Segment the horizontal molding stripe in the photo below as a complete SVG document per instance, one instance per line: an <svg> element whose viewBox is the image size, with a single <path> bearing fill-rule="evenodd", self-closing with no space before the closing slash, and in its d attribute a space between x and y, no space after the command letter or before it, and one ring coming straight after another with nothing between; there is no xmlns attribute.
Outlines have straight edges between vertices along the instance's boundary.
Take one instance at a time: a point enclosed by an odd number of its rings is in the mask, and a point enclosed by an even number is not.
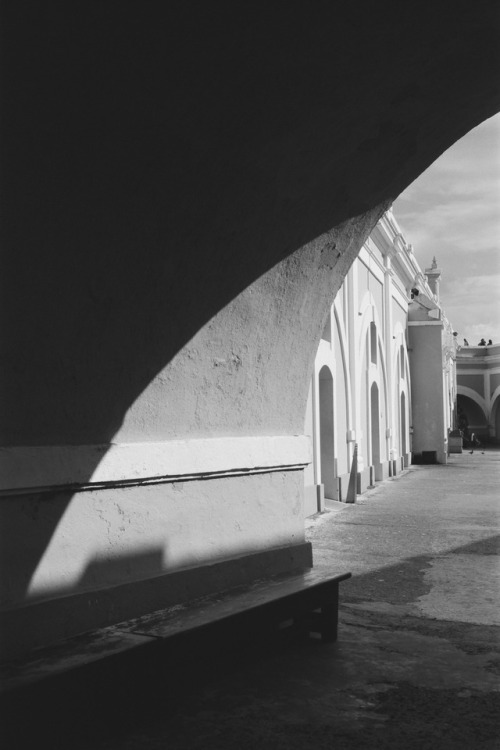
<svg viewBox="0 0 500 750"><path fill-rule="evenodd" d="M410 321L406 324L410 327L435 326L437 326L444 327L443 322L444 321L438 320L432 320L430 321Z"/></svg>
<svg viewBox="0 0 500 750"><path fill-rule="evenodd" d="M211 438L102 445L20 446L0 448L0 493L4 495L67 487L76 490L92 489L102 487L200 479L304 468L311 460L310 437L303 435L291 436L262 436Z"/></svg>

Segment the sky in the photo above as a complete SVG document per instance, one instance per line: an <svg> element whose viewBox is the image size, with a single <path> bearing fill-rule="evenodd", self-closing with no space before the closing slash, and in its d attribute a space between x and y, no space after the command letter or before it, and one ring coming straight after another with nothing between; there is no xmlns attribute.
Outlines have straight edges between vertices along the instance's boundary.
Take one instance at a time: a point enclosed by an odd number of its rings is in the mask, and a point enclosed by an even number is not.
<svg viewBox="0 0 500 750"><path fill-rule="evenodd" d="M406 189L393 204L393 213L408 243L412 243L416 259L422 269L430 266L434 255L442 272L440 284L440 302L454 330L458 332L458 342L462 345L464 336L471 345L477 345L481 338L492 339L493 343L500 343L500 113L484 122L458 141L439 158Z"/></svg>

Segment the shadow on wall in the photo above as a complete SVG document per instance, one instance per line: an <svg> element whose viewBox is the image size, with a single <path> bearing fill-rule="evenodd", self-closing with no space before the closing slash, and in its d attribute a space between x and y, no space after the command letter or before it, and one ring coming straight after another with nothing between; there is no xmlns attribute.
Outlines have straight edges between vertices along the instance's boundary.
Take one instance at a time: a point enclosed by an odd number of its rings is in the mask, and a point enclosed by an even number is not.
<svg viewBox="0 0 500 750"><path fill-rule="evenodd" d="M26 7L20 2L4 6L2 52L9 75L3 90L2 180L4 269L3 320L10 320L5 336L3 429L5 445L110 444L131 404L198 331L255 279L323 232L392 199L457 138L497 110L496 2L478 12L434 8L431 20L417 7L413 14L394 1L387 3L382 26L377 5L324 5L305 14L303 3L293 2L260 15L253 7L174 2L129 13L126 4L101 4L96 9ZM70 494L42 499L44 537L28 551L20 545L18 556L27 554L34 571L70 498ZM16 531L10 519L1 532L8 540Z"/></svg>
<svg viewBox="0 0 500 750"><path fill-rule="evenodd" d="M479 15L434 9L432 21L420 11L400 13L400 3L388 2L383 25L377 6L349 4L306 11L299 1L260 14L254 9L178 2L129 14L123 5L105 4L96 9L35 9L28 16L20 3L5 9L3 51L10 72L3 98L3 227L5 320L9 321L4 382L7 394L2 424L7 445L107 444L120 427L126 411L153 378L213 316L267 270L322 233L393 198L458 137L497 109L498 99L493 55L499 55L494 26L485 7ZM476 38L480 54L463 61L463 36L471 53Z"/></svg>
<svg viewBox="0 0 500 750"><path fill-rule="evenodd" d="M136 549L105 559L101 557L90 560L76 582L51 588L45 587L41 593L31 595L25 606L0 612L0 657L9 660L35 649L96 628L103 627L211 593L245 584L249 581L269 575L269 569L275 574L304 568L304 556L302 551L271 549L264 553L242 546L227 559L198 559L195 567L168 564L168 551L165 546Z"/></svg>
<svg viewBox="0 0 500 750"><path fill-rule="evenodd" d="M164 573L164 548L136 550L108 559L94 559L88 563L78 581L51 588L45 587L41 593L30 595L26 607L0 612L0 638L2 659L13 658L19 653L24 653L30 650L100 626L105 626L147 611L140 607L148 603L154 583L154 579ZM119 580L128 582L117 586Z"/></svg>

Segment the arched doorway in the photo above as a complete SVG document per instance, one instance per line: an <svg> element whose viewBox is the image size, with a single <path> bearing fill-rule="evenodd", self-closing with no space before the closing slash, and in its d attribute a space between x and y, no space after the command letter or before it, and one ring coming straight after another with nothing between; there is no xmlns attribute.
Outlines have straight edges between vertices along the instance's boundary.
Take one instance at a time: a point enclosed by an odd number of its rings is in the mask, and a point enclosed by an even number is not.
<svg viewBox="0 0 500 750"><path fill-rule="evenodd" d="M90 10L81 24L72 6L28 15L9 8L7 106L5 177L10 188L3 193L6 311L17 310L23 288L23 314L12 316L3 382L9 395L1 422L7 447L38 446L25 460L39 472L50 466L45 451L50 447L54 467L65 466L67 453L75 456L68 487L87 486L106 452L138 449L133 461L119 462L112 481L129 482L154 441L162 477L165 473L164 457L180 451L168 472L193 478L208 470L209 481L149 485L148 492L158 500L170 566L169 531L178 524L192 533L183 546L197 564L206 561L207 538L217 560L238 522L234 569L241 570L239 555L304 542L304 530L290 500L297 487L297 468L307 457L290 458L289 445L301 441L308 383L325 313L350 264L385 206L458 137L498 108L496 4L490 0L477 14L459 6L452 15L443 5L427 18L417 6L381 17L378 5L322 4L322 10L306 16L300 2L250 13L192 12L189 3L175 4L169 24L149 8L120 17L120 33L113 34L115 15ZM54 536L73 490L49 494L18 580L20 596ZM74 500L82 515L81 536L86 555L95 554L92 497L81 491ZM10 501L5 538L32 532L27 513ZM247 474L248 447L259 443L257 469L267 454L270 436L274 447L270 461L280 472ZM137 516L144 543L155 545L160 528L143 501ZM130 487L99 488L105 508L130 498ZM228 512L243 492L255 504L230 525ZM206 505L205 524L194 530L189 520ZM14 571L20 553L15 548L9 563ZM168 45L161 29L176 29ZM121 41L133 37L134 56ZM286 24L283 44L272 44ZM297 68L293 86L282 85ZM331 44L332 32L344 43ZM15 186L29 184L29 194ZM37 116L31 117L35 95Z"/></svg>
<svg viewBox="0 0 500 750"><path fill-rule="evenodd" d="M462 394L458 394L457 399L457 410L459 425L462 429L474 432L479 438L483 440L488 437L488 427L486 415L480 405L475 401L467 396Z"/></svg>
<svg viewBox="0 0 500 750"><path fill-rule="evenodd" d="M496 444L500 443L500 397L497 397L495 401L493 406L492 411L493 418L490 423L494 426L494 434L493 439Z"/></svg>
<svg viewBox="0 0 500 750"><path fill-rule="evenodd" d="M401 454L404 458L407 452L406 429L406 400L404 392L401 392L400 401L400 423L401 437L400 441L401 449Z"/></svg>
<svg viewBox="0 0 500 750"><path fill-rule="evenodd" d="M335 488L334 431L334 409L333 378L329 367L325 365L321 369L319 375L319 400L320 422L320 460L321 482L324 486L325 499L334 499L336 495Z"/></svg>
<svg viewBox="0 0 500 750"><path fill-rule="evenodd" d="M377 384L374 382L371 387L370 393L371 399L371 464L376 467L380 464L380 431L379 416L380 412L379 407L379 390Z"/></svg>

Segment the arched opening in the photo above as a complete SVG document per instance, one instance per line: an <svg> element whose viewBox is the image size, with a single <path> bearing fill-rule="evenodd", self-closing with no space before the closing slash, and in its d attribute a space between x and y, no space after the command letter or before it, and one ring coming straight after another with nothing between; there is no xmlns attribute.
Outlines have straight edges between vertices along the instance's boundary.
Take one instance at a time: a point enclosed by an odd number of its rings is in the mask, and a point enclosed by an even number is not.
<svg viewBox="0 0 500 750"><path fill-rule="evenodd" d="M333 379L330 369L326 365L321 368L319 375L319 396L320 418L320 461L321 481L324 486L325 499L335 499L335 470L334 447L334 406Z"/></svg>
<svg viewBox="0 0 500 750"><path fill-rule="evenodd" d="M298 466L307 462L301 447L308 386L326 312L360 247L385 208L452 142L498 109L496 3L490 2L478 14L459 6L451 16L444 6L428 17L418 7L381 14L377 4L325 4L311 15L297 2L258 13L249 3L246 14L200 4L163 4L129 14L87 9L83 18L73 5L26 15L17 3L9 4L4 51L9 82L5 89L3 236L6 316L12 321L6 338L5 405L2 422L5 444L15 452L14 466L33 467L33 485L49 487L48 502L28 493L29 502L43 517L34 526L19 501L5 502L4 538L14 540L4 557L14 571L20 556L14 539L31 533L15 585L15 607L23 605L27 586L71 505L83 561L96 553L92 494L72 490L95 483L105 509L128 506L147 545L161 537L160 566L172 560L171 529L185 529L186 539L173 539L180 565L210 563L213 558L303 543L304 530L289 498L300 498ZM153 469L160 476L211 476L196 483L150 484L146 492L159 503L156 517L143 487L128 487L154 443ZM105 559L111 547L108 524L120 535L120 526L108 516L102 519L102 546L97 559ZM248 455L257 443L256 470L267 460L278 472L248 474ZM96 470L119 454L104 484L94 481ZM327 489L334 470L332 433L324 473ZM233 498L246 496L254 505L240 518ZM324 401L330 400L333 432L333 387L323 382ZM227 549L231 528L241 527L235 549ZM189 520L206 512L196 529Z"/></svg>
<svg viewBox="0 0 500 750"><path fill-rule="evenodd" d="M377 384L373 383L370 390L371 404L371 462L376 468L380 463L380 429L379 418L380 414L379 405L379 392Z"/></svg>
<svg viewBox="0 0 500 750"><path fill-rule="evenodd" d="M339 319L335 314L334 337L334 343L336 355L335 360L335 377L336 399L335 424L337 436L336 449L336 462L337 476L341 476L349 472L350 466L348 447L348 443L346 439L348 429L352 426L351 423L349 377L348 363L346 360L346 350L345 339L341 338Z"/></svg>
<svg viewBox="0 0 500 750"><path fill-rule="evenodd" d="M491 422L494 428L494 434L492 438L495 443L500 443L500 397L497 397L493 405L492 410L493 420L492 418Z"/></svg>
<svg viewBox="0 0 500 750"><path fill-rule="evenodd" d="M459 426L467 436L467 432L473 432L481 439L488 439L488 426L486 417L480 406L472 399L462 394L458 394L457 399L457 411Z"/></svg>
<svg viewBox="0 0 500 750"><path fill-rule="evenodd" d="M400 427L401 437L400 442L401 452L401 456L405 457L407 452L406 431L406 400L404 392L401 392L400 401Z"/></svg>

